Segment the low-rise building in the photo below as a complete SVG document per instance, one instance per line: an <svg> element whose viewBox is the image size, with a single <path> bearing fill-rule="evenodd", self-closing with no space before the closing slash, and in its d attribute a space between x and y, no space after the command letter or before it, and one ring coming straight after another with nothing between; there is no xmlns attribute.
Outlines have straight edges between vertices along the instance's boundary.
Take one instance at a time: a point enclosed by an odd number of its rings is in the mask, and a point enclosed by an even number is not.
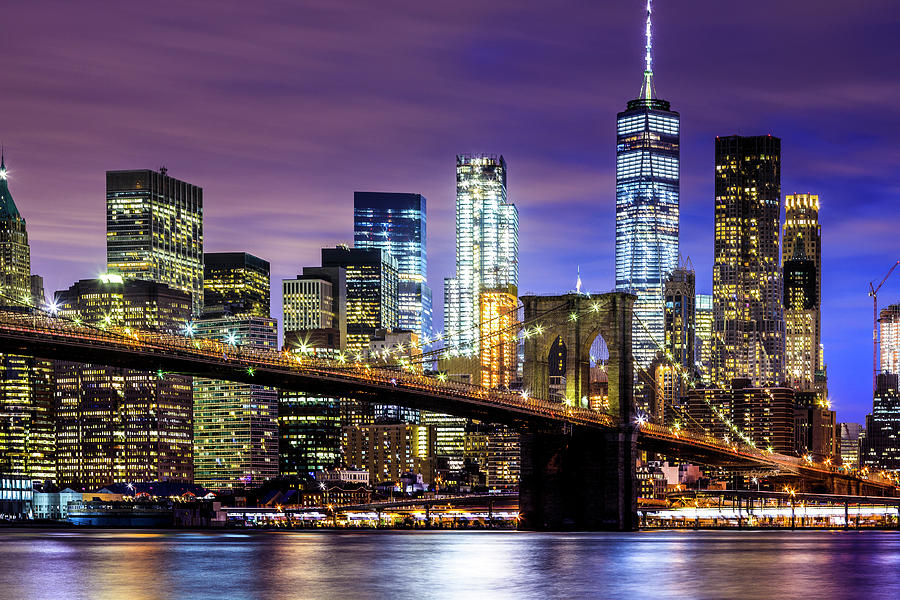
<svg viewBox="0 0 900 600"><path fill-rule="evenodd" d="M70 488L66 488L62 490L54 492L49 492L33 491L33 513L35 519L42 519L60 520L68 518L68 511L70 503L81 503L84 498L83 494Z"/></svg>
<svg viewBox="0 0 900 600"><path fill-rule="evenodd" d="M33 490L31 477L25 475L1 473L0 478L0 519L20 519L27 518L31 515L33 507Z"/></svg>
<svg viewBox="0 0 900 600"><path fill-rule="evenodd" d="M316 480L327 484L340 483L347 483L364 485L368 486L370 478L368 470L360 469L339 469L317 471L315 475Z"/></svg>

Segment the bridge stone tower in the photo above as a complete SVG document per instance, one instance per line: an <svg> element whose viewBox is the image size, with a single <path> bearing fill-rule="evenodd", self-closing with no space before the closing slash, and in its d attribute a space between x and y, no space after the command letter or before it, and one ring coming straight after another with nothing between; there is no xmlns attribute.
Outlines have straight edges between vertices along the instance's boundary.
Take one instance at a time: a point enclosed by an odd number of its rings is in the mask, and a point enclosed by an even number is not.
<svg viewBox="0 0 900 600"><path fill-rule="evenodd" d="M524 386L533 397L549 398L549 353L558 337L565 343L566 365L566 398L572 405L586 407L590 384L590 347L598 335L602 335L608 348L609 411L620 418L621 426L607 431L567 426L527 425L521 435L520 523L524 530L632 530L637 528L635 460L637 435L633 422L633 401L632 312L635 296L618 292L594 296L575 293L556 296L523 296L524 320L541 325L541 333L525 339Z"/></svg>
<svg viewBox="0 0 900 600"><path fill-rule="evenodd" d="M631 313L635 297L625 293L610 293L596 296L574 293L557 296L522 296L525 322L534 321L542 327L542 334L525 338L524 386L533 397L550 398L549 354L556 339L561 338L566 348L566 397L576 406L587 407L590 384L590 347L598 335L602 335L609 350L608 369L610 412L629 422L632 418L632 380L633 362L631 352Z"/></svg>

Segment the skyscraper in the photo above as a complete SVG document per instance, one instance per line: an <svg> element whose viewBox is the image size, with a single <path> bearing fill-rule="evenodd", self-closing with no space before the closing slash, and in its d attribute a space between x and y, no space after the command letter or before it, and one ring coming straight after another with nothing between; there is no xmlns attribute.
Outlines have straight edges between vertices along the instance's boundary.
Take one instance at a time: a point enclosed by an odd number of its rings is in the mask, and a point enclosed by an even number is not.
<svg viewBox="0 0 900 600"><path fill-rule="evenodd" d="M696 294L695 299L695 361L696 369L704 385L709 385L712 375L714 360L715 337L714 330L713 297L709 294Z"/></svg>
<svg viewBox="0 0 900 600"><path fill-rule="evenodd" d="M190 376L140 371L66 361L55 361L56 393L56 429L59 484L80 489L94 489L111 483L166 480L193 482L192 437L192 385ZM102 328L112 326L154 331L178 331L191 314L191 297L185 292L152 281L124 280L119 274L107 274L97 279L81 280L55 295L62 316Z"/></svg>
<svg viewBox="0 0 900 600"><path fill-rule="evenodd" d="M346 270L342 267L304 267L302 274L293 279L282 280L283 292L283 327L286 347L309 345L315 348L344 350L346 345L347 322L347 297Z"/></svg>
<svg viewBox="0 0 900 600"><path fill-rule="evenodd" d="M479 294L479 336L482 343L479 353L480 361L480 385L490 388L508 388L516 375L518 338L517 329L518 315L517 310L518 300L515 286L508 286L504 289L484 290Z"/></svg>
<svg viewBox="0 0 900 600"><path fill-rule="evenodd" d="M638 366L647 369L663 342L663 281L666 275L676 267L679 254L680 115L672 110L669 102L656 97L653 81L651 27L651 4L647 2L645 71L640 97L628 102L625 110L617 115L616 210L616 290L637 295L632 341L633 353Z"/></svg>
<svg viewBox="0 0 900 600"><path fill-rule="evenodd" d="M421 194L399 193L354 192L354 247L359 248L380 248L389 252L397 261L398 270L399 328L415 332L420 341L430 340L432 333L432 294L427 282L426 226L426 199Z"/></svg>
<svg viewBox="0 0 900 600"><path fill-rule="evenodd" d="M152 280L186 292L192 296L192 314L200 314L203 302L203 251L202 188L167 176L166 168L159 171L142 170L106 171L107 211L107 268L127 278Z"/></svg>
<svg viewBox="0 0 900 600"><path fill-rule="evenodd" d="M234 315L252 315L266 318L270 317L270 267L269 262L245 252L224 252L222 253L205 253L203 285L204 291L204 313L228 313Z"/></svg>
<svg viewBox="0 0 900 600"><path fill-rule="evenodd" d="M817 288L816 266L814 262L807 257L804 251L803 235L799 232L795 239L792 257L785 259L782 266L784 291L785 347L785 377L790 386L798 390L808 391L814 388L819 352L818 303L816 298Z"/></svg>
<svg viewBox="0 0 900 600"><path fill-rule="evenodd" d="M53 414L52 409L53 391L52 362L32 357L0 353L0 472L28 476L38 479L53 479L55 474ZM32 304L30 261L30 251L25 219L20 215L9 189L5 157L0 152L0 306L19 311Z"/></svg>
<svg viewBox="0 0 900 600"><path fill-rule="evenodd" d="M689 258L683 264L668 274L664 282L664 348L665 356L654 361L655 400L652 412L662 422L672 422L672 418L675 413L673 409L687 393L687 382L683 373L693 374L695 370L695 352L696 348L695 329L695 273Z"/></svg>
<svg viewBox="0 0 900 600"><path fill-rule="evenodd" d="M893 373L881 373L876 376L876 386L873 402L873 413L866 416L866 434L860 445L860 463L874 469L883 469L900 471L900 375Z"/></svg>
<svg viewBox="0 0 900 600"><path fill-rule="evenodd" d="M346 348L347 316L347 280L345 267L304 267L302 273L295 278L283 280L284 345L286 350L336 355ZM349 412L355 411L370 413L370 404L363 407L349 399L317 396L291 391L279 390L279 468L282 475L301 476L332 468L340 464L341 424L341 407L346 406Z"/></svg>
<svg viewBox="0 0 900 600"><path fill-rule="evenodd" d="M780 173L780 139L770 135L753 137L730 136L715 138L715 224L713 290L717 364L715 382L727 385L734 378L749 378L754 386L780 385L784 380L784 326L781 275L779 267Z"/></svg>
<svg viewBox="0 0 900 600"><path fill-rule="evenodd" d="M322 267L329 268L342 267L346 274L346 322L347 336L346 347L348 351L362 355L367 351L370 339L374 336L377 329L394 329L398 327L399 319L398 311L397 270L397 261L390 253L379 248L349 248L345 246L339 246L335 248L322 248Z"/></svg>
<svg viewBox="0 0 900 600"><path fill-rule="evenodd" d="M664 314L665 350L672 355L671 359L689 372L693 372L695 361L695 273L689 258L683 265L673 270L666 278L664 284Z"/></svg>
<svg viewBox="0 0 900 600"><path fill-rule="evenodd" d="M197 377L193 382L193 443L194 482L212 490L258 487L263 482L278 475L278 391L270 387ZM196 321L196 337L217 340L251 349L278 350L277 322L270 317L245 314L232 315L222 314Z"/></svg>
<svg viewBox="0 0 900 600"><path fill-rule="evenodd" d="M786 196L785 214L786 218L783 228L782 251L782 266L784 286L785 350L785 376L791 386L804 390L818 389L820 395L825 396L824 383L825 368L822 354L821 334L821 227L818 220L819 200L817 195L797 194Z"/></svg>
<svg viewBox="0 0 900 600"><path fill-rule="evenodd" d="M456 223L456 276L444 280L444 345L466 354L475 354L479 349L477 342L479 331L479 300L481 291L518 285L518 213L515 205L507 202L507 166L502 156L490 155L458 155L456 164L457 182Z"/></svg>
<svg viewBox="0 0 900 600"><path fill-rule="evenodd" d="M880 372L885 373L900 374L900 304L893 304L881 310L879 315L880 343Z"/></svg>

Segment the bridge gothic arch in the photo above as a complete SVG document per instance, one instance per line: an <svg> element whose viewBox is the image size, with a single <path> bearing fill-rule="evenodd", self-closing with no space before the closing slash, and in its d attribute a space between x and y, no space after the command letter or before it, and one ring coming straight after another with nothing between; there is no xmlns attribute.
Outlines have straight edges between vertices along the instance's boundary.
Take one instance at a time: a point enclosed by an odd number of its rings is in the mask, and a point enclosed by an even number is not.
<svg viewBox="0 0 900 600"><path fill-rule="evenodd" d="M633 408L633 364L631 347L633 295L618 292L592 296L574 293L550 296L529 295L521 297L524 307L524 322L533 324L524 342L523 384L528 393L536 397L550 398L550 370L549 355L557 339L561 340L566 356L566 399L574 405L586 407L590 393L590 348L598 335L603 337L609 352L607 371L609 382L609 410L626 422L631 421Z"/></svg>

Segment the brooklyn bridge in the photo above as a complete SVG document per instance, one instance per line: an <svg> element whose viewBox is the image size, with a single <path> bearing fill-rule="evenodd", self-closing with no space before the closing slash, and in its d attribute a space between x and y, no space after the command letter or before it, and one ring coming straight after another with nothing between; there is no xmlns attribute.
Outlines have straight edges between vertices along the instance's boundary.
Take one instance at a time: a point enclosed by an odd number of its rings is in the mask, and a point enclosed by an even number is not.
<svg viewBox="0 0 900 600"><path fill-rule="evenodd" d="M687 427L665 427L636 415L633 393L634 368L631 347L633 295L614 293L592 296L572 293L559 296L523 296L525 324L540 322L541 335L525 335L524 391L520 392L485 388L425 374L414 368L405 369L343 356L329 357L252 349L223 340L202 339L171 333L92 325L35 310L0 310L0 351L166 373L178 373L269 386L286 390L409 407L511 426L520 433L521 465L519 500L521 526L526 529L630 530L638 528L635 461L640 450L738 473L761 473L770 480L801 491L896 497L898 491L889 480L852 473L838 466L772 452L746 442L726 441ZM587 396L590 343L601 334L608 345L609 409L593 410L577 400ZM573 402L550 401L547 353L554 340L563 339L568 355L566 385Z"/></svg>

